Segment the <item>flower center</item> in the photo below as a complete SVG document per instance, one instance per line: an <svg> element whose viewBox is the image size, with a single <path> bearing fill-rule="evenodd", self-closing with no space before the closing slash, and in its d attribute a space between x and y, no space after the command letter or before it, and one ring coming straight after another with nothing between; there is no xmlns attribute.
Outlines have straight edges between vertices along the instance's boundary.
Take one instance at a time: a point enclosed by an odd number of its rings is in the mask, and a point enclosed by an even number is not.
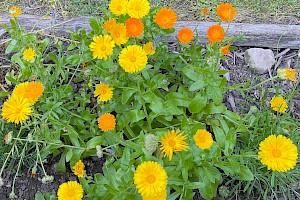
<svg viewBox="0 0 300 200"><path fill-rule="evenodd" d="M130 28L131 32L136 32L137 31L137 27L134 25L133 24Z"/></svg>
<svg viewBox="0 0 300 200"><path fill-rule="evenodd" d="M176 143L175 144L174 140L170 140L169 142L169 146L174 147Z"/></svg>
<svg viewBox="0 0 300 200"><path fill-rule="evenodd" d="M103 45L100 49L102 50L100 51L105 51L106 50L106 46Z"/></svg>
<svg viewBox="0 0 300 200"><path fill-rule="evenodd" d="M122 10L122 6L118 5L120 6L117 6L117 10L120 11Z"/></svg>
<svg viewBox="0 0 300 200"><path fill-rule="evenodd" d="M272 151L272 153L273 157L278 158L281 156L281 152L279 150L275 149Z"/></svg>
<svg viewBox="0 0 300 200"><path fill-rule="evenodd" d="M148 175L146 179L147 181L147 183L151 184L155 182L156 181L156 177L155 176L151 174L152 175Z"/></svg>
<svg viewBox="0 0 300 200"><path fill-rule="evenodd" d="M136 57L134 56L130 56L130 58L129 58L131 62L135 62L136 61Z"/></svg>
<svg viewBox="0 0 300 200"><path fill-rule="evenodd" d="M140 11L141 10L141 6L140 5L136 5L135 8L136 11Z"/></svg>
<svg viewBox="0 0 300 200"><path fill-rule="evenodd" d="M119 38L120 37L120 33L118 31L116 34L115 32L115 37Z"/></svg>
<svg viewBox="0 0 300 200"><path fill-rule="evenodd" d="M207 140L203 137L199 137L201 138L198 138L198 141L201 143L203 143Z"/></svg>
<svg viewBox="0 0 300 200"><path fill-rule="evenodd" d="M170 23L169 22L169 18L168 17L164 17L162 21L164 24Z"/></svg>
<svg viewBox="0 0 300 200"><path fill-rule="evenodd" d="M21 109L20 108L16 108L15 113L16 114L20 114L21 113Z"/></svg>

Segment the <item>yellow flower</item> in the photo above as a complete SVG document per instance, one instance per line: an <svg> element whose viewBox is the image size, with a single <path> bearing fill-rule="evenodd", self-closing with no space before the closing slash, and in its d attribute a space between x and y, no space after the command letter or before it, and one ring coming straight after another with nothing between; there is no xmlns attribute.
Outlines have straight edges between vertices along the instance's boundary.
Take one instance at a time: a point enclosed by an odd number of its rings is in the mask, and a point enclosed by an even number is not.
<svg viewBox="0 0 300 200"><path fill-rule="evenodd" d="M133 73L138 72L145 68L145 67L147 63L147 56L143 48L137 45L132 45L128 46L122 50L119 56L119 62L120 66L124 69L125 72Z"/></svg>
<svg viewBox="0 0 300 200"><path fill-rule="evenodd" d="M262 164L267 166L268 170L272 170L280 172L284 172L294 168L296 164L298 158L298 154L297 147L290 139L282 135L270 135L264 140L259 144L259 148L258 157L261 161Z"/></svg>
<svg viewBox="0 0 300 200"><path fill-rule="evenodd" d="M29 61L34 61L36 54L34 50L30 47L24 51L23 54L23 59Z"/></svg>
<svg viewBox="0 0 300 200"><path fill-rule="evenodd" d="M286 69L279 69L277 70L278 76L282 79L287 79L292 81L294 82L298 81L296 80L297 72L295 69L284 68Z"/></svg>
<svg viewBox="0 0 300 200"><path fill-rule="evenodd" d="M142 196L142 200L166 200L167 196L167 190L165 189L158 193L153 195L154 196Z"/></svg>
<svg viewBox="0 0 300 200"><path fill-rule="evenodd" d="M167 174L163 167L159 164L157 162L151 161L147 161L142 163L137 167L135 174L134 172L134 183L140 194L142 195L143 199L155 196L163 192L165 192L167 183Z"/></svg>
<svg viewBox="0 0 300 200"><path fill-rule="evenodd" d="M93 85L90 81L88 84L89 87L92 87Z"/></svg>
<svg viewBox="0 0 300 200"><path fill-rule="evenodd" d="M10 8L9 11L11 17L17 17L22 14L22 12L20 8L16 6L14 6Z"/></svg>
<svg viewBox="0 0 300 200"><path fill-rule="evenodd" d="M103 23L103 27L109 34L111 32L114 27L115 27L117 23L115 18L111 18L109 19Z"/></svg>
<svg viewBox="0 0 300 200"><path fill-rule="evenodd" d="M270 102L271 108L275 111L280 112L278 113L283 113L287 110L288 106L286 101L281 97L280 96L276 96L275 98L274 96Z"/></svg>
<svg viewBox="0 0 300 200"><path fill-rule="evenodd" d="M28 119L28 114L29 116L32 112L31 107L30 109L31 104L28 100L22 97L23 96L12 95L11 98L10 98L3 104L1 116L9 122L12 122L17 124Z"/></svg>
<svg viewBox="0 0 300 200"><path fill-rule="evenodd" d="M42 95L44 90L44 87L42 83L40 82L36 82L32 81L34 82L26 82L18 84L13 91L12 95L14 96L18 96L26 98L32 106Z"/></svg>
<svg viewBox="0 0 300 200"><path fill-rule="evenodd" d="M109 113L106 113L102 115L98 118L98 125L101 130L105 132L110 131L115 129L116 121L115 116Z"/></svg>
<svg viewBox="0 0 300 200"><path fill-rule="evenodd" d="M161 144L160 149L164 155L164 157L166 156L170 157L169 158L170 161L172 158L173 152L182 151L187 149L188 148L188 144L184 141L187 137L186 135L183 135L184 132L177 134L181 131L177 130L175 133L175 130L171 130L173 131L167 131L169 132L165 133L161 139Z"/></svg>
<svg viewBox="0 0 300 200"><path fill-rule="evenodd" d="M152 42L146 42L148 43L144 44L143 48L146 54L147 55L151 55L155 54L155 51L156 49Z"/></svg>
<svg viewBox="0 0 300 200"><path fill-rule="evenodd" d="M127 35L127 31L125 25L121 23L117 23L112 29L110 33L115 43L120 46L122 44L128 43L127 42L129 37Z"/></svg>
<svg viewBox="0 0 300 200"><path fill-rule="evenodd" d="M94 36L93 38L93 42L89 45L90 49L93 53L93 57L94 59L97 58L107 60L108 56L111 56L113 53L113 49L115 46L115 42L114 42L112 37L108 35L102 35L98 36Z"/></svg>
<svg viewBox="0 0 300 200"><path fill-rule="evenodd" d="M57 193L58 199L59 200L80 200L83 198L83 194L84 192L82 186L82 185L75 181L69 181L60 185Z"/></svg>
<svg viewBox="0 0 300 200"><path fill-rule="evenodd" d="M80 160L73 166L74 174L76 175L80 178L83 178L84 176L84 167L85 167L83 162Z"/></svg>
<svg viewBox="0 0 300 200"><path fill-rule="evenodd" d="M103 102L107 101L111 99L113 95L112 88L108 87L110 86L106 84L103 84L101 81L100 84L98 84L97 83L96 88L94 92L94 97L98 96L98 99Z"/></svg>
<svg viewBox="0 0 300 200"><path fill-rule="evenodd" d="M212 146L213 142L213 139L211 133L206 130L202 129L199 129L194 136L194 139L196 144L200 149L205 150L203 149L208 149Z"/></svg>
<svg viewBox="0 0 300 200"><path fill-rule="evenodd" d="M128 14L127 13L127 7L128 1L126 0L111 0L110 4L109 5L109 9L111 12L112 13L117 16L122 15Z"/></svg>
<svg viewBox="0 0 300 200"><path fill-rule="evenodd" d="M148 0L129 0L127 7L127 11L128 15L132 18L136 18L139 19L145 16L149 13L150 9L150 2L149 4Z"/></svg>

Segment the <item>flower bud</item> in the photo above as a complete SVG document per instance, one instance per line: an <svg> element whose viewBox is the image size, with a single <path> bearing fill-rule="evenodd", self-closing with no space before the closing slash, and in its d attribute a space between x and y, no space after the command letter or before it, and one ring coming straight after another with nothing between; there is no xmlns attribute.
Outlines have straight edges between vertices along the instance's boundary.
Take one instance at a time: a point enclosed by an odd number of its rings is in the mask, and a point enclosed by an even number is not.
<svg viewBox="0 0 300 200"><path fill-rule="evenodd" d="M10 131L9 133L4 136L4 140L5 144L10 144L11 140L12 142L12 137L13 131Z"/></svg>
<svg viewBox="0 0 300 200"><path fill-rule="evenodd" d="M96 146L97 156L100 158L104 157L103 156L103 150L101 146L99 145Z"/></svg>
<svg viewBox="0 0 300 200"><path fill-rule="evenodd" d="M151 154L156 151L156 150L158 146L158 141L157 137L153 134L146 134L144 140L144 144L147 151Z"/></svg>
<svg viewBox="0 0 300 200"><path fill-rule="evenodd" d="M223 185L224 186L220 186L219 189L219 195L224 198L227 198L228 197L230 192L227 187Z"/></svg>

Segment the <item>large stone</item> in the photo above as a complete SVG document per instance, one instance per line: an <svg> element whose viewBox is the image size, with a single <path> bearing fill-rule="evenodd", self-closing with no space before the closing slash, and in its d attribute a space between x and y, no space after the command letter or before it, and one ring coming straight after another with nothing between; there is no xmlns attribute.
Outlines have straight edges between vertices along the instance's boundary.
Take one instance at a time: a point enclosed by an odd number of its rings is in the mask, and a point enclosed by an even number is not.
<svg viewBox="0 0 300 200"><path fill-rule="evenodd" d="M251 68L255 71L260 74L263 74L267 72L275 64L275 60L274 53L269 49L255 48L251 48L247 50L246 49L244 56L245 61L249 66Z"/></svg>

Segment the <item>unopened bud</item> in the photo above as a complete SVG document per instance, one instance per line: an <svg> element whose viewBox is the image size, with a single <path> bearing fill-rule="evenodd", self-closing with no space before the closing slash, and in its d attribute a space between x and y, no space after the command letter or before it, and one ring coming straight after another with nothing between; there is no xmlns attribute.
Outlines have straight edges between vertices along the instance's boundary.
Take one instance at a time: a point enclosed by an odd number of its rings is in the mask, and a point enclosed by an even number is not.
<svg viewBox="0 0 300 200"><path fill-rule="evenodd" d="M12 192L9 194L9 198L12 199L16 199L17 197L14 192Z"/></svg>
<svg viewBox="0 0 300 200"><path fill-rule="evenodd" d="M227 198L228 197L230 192L227 187L223 185L224 186L220 186L219 189L219 195L224 198Z"/></svg>
<svg viewBox="0 0 300 200"><path fill-rule="evenodd" d="M97 155L100 159L101 158L103 157L103 150L101 146L97 145L96 147Z"/></svg>
<svg viewBox="0 0 300 200"><path fill-rule="evenodd" d="M144 143L146 150L151 154L156 151L156 150L158 146L158 141L157 137L153 134L146 134L145 136Z"/></svg>
<svg viewBox="0 0 300 200"><path fill-rule="evenodd" d="M12 140L13 131L10 131L9 133L4 136L4 140L5 144L10 144L10 143Z"/></svg>
<svg viewBox="0 0 300 200"><path fill-rule="evenodd" d="M47 175L43 177L41 181L43 182L41 183L45 183L43 184L48 183L49 183L53 181L54 179L54 177L52 176Z"/></svg>
<svg viewBox="0 0 300 200"><path fill-rule="evenodd" d="M0 176L0 187L4 185L4 182L2 178Z"/></svg>

